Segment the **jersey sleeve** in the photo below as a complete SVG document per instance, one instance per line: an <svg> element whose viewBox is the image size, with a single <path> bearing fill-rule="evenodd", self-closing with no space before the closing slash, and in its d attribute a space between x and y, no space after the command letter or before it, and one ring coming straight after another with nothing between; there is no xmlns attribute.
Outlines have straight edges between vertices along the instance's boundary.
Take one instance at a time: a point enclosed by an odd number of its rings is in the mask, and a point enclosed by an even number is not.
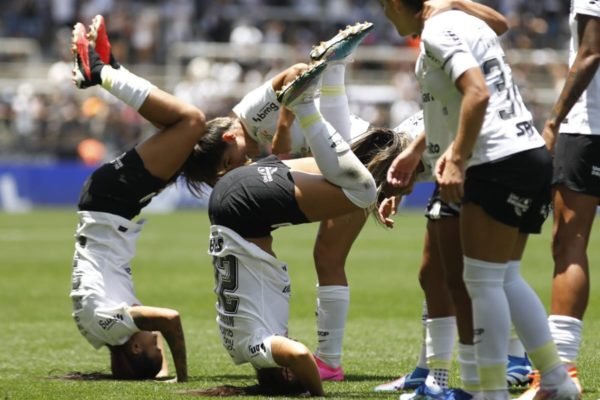
<svg viewBox="0 0 600 400"><path fill-rule="evenodd" d="M467 70L473 68L479 68L479 65L472 54L467 44L455 26L446 23L447 18L441 17L431 19L425 26L422 36L422 40L425 56L432 62L444 71L454 82Z"/></svg>
<svg viewBox="0 0 600 400"><path fill-rule="evenodd" d="M277 125L280 107L270 80L259 87L249 92L233 109L234 114L239 118L241 123L250 137L259 143L266 144L270 144L274 135Z"/></svg>
<svg viewBox="0 0 600 400"><path fill-rule="evenodd" d="M595 17L600 17L600 1L580 0L573 0L573 10L575 14L581 14L590 16Z"/></svg>
<svg viewBox="0 0 600 400"><path fill-rule="evenodd" d="M96 337L106 344L115 346L124 344L132 335L140 330L135 324L132 317L129 312L129 307L126 303L122 303L117 306L108 308L100 308L95 311L93 323L88 328Z"/></svg>

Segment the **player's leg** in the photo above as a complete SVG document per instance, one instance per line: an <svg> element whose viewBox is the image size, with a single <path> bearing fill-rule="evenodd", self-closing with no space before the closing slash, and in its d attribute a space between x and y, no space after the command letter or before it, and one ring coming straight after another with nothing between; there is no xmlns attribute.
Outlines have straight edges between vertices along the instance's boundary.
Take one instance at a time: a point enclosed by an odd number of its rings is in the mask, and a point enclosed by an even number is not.
<svg viewBox="0 0 600 400"><path fill-rule="evenodd" d="M142 159L147 170L155 177L168 180L179 170L195 144L204 133L205 125L205 119L203 113L198 109L155 87L148 81L131 73L123 68L115 69L109 65L104 64L88 40L84 25L78 22L73 29L73 49L75 56L74 79L77 85L82 88L88 87L100 84L107 90L121 100L135 109L150 122L163 129L136 147L137 151ZM169 148L169 152L164 152L164 148Z"/></svg>
<svg viewBox="0 0 600 400"><path fill-rule="evenodd" d="M344 374L341 366L342 344L350 298L349 288L345 272L345 264L352 245L366 222L367 214L363 209L332 219L321 221L314 248L313 254L318 278L317 299L317 322L318 344L315 354L321 367L321 377L325 380L343 380Z"/></svg>
<svg viewBox="0 0 600 400"><path fill-rule="evenodd" d="M351 150L349 145L320 114L315 103L320 85L320 76L326 66L322 63L314 65L304 74L278 93L278 100L295 114L321 174L328 181L341 189L345 198L340 205L340 209L334 210L320 206L319 201L305 201L303 211L312 221L321 220L341 215L354 210L343 206L348 200L357 208L367 208L374 202L376 195L376 186L372 175ZM318 176L306 177L306 180L320 180Z"/></svg>
<svg viewBox="0 0 600 400"><path fill-rule="evenodd" d="M345 80L346 66L351 60L351 56L355 50L373 28L373 23L365 22L346 27L331 39L313 48L310 55L314 61L323 60L327 62L327 68L323 75L319 108L324 117L342 136L348 142L352 141L350 111L346 93Z"/></svg>

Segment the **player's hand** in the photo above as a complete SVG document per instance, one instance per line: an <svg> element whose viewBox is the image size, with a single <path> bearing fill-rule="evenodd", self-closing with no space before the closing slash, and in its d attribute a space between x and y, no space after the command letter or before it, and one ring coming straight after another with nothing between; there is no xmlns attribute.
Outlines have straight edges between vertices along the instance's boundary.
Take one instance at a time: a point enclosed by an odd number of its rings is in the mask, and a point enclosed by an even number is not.
<svg viewBox="0 0 600 400"><path fill-rule="evenodd" d="M394 227L394 221L391 217L396 214L399 203L400 197L398 196L393 196L384 199L379 205L378 210L378 217L381 222L387 227L392 228Z"/></svg>
<svg viewBox="0 0 600 400"><path fill-rule="evenodd" d="M547 148L553 155L557 136L558 134L558 125L551 121L546 121L545 125L542 132L542 136L545 142Z"/></svg>
<svg viewBox="0 0 600 400"><path fill-rule="evenodd" d="M420 155L408 149L399 154L393 161L387 172L387 182L393 187L402 189L410 187L414 179L415 171L421 159Z"/></svg>
<svg viewBox="0 0 600 400"><path fill-rule="evenodd" d="M460 202L464 194L464 165L460 162L455 161L451 156L452 154L452 147L449 147L437 161L435 171L435 176L440 188L440 196L444 201L449 203L454 202Z"/></svg>

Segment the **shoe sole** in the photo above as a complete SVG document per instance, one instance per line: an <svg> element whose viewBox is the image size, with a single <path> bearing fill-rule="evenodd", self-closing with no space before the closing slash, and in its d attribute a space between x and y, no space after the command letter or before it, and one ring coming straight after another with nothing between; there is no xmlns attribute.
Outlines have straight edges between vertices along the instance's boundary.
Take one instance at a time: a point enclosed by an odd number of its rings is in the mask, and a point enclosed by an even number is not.
<svg viewBox="0 0 600 400"><path fill-rule="evenodd" d="M311 59L315 61L323 60L332 61L342 59L351 54L373 28L373 23L369 22L365 22L363 23L358 23L352 26L348 26L331 39L316 46L311 50L310 55ZM350 41L356 39L356 42L352 44L351 50L350 50L336 58L339 55L335 52L327 53L337 45L345 41Z"/></svg>
<svg viewBox="0 0 600 400"><path fill-rule="evenodd" d="M89 27L88 39L90 43L94 48L100 59L104 64L110 64L111 45L107 35L105 21L103 15L97 15L93 18L92 23Z"/></svg>
<svg viewBox="0 0 600 400"><path fill-rule="evenodd" d="M297 98L304 93L307 87L316 79L318 79L321 74L326 67L326 63L324 61L320 61L311 65L310 68L297 77L277 93L277 100L282 104L287 106L292 105Z"/></svg>
<svg viewBox="0 0 600 400"><path fill-rule="evenodd" d="M73 29L72 35L72 49L75 56L75 65L76 83L79 87L84 80L91 80L91 70L89 62L89 54L88 49L89 43L86 34L86 30L84 25L80 23L76 23Z"/></svg>

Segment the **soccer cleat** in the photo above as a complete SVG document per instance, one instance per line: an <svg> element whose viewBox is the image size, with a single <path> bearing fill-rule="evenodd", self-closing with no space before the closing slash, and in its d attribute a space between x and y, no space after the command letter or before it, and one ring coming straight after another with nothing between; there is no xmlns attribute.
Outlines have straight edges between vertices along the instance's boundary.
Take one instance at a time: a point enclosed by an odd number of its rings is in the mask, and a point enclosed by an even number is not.
<svg viewBox="0 0 600 400"><path fill-rule="evenodd" d="M344 372L341 366L335 368L330 366L323 361L315 355L314 357L316 361L320 377L322 381L344 381Z"/></svg>
<svg viewBox="0 0 600 400"><path fill-rule="evenodd" d="M528 390L523 393L517 400L576 400L580 399L583 391L577 376L577 371L575 367L572 367L568 369L569 378L556 387L548 389L541 389L541 376L537 370L532 373L532 381Z"/></svg>
<svg viewBox="0 0 600 400"><path fill-rule="evenodd" d="M104 17L101 15L97 15L93 18L92 23L89 27L89 31L87 35L90 45L94 48L100 59L105 64L109 64L116 69L120 68L120 64L116 60L111 51L111 44L108 37Z"/></svg>
<svg viewBox="0 0 600 400"><path fill-rule="evenodd" d="M313 47L310 53L311 59L315 61L319 60L323 60L328 62L345 60L358 46L367 35L373 28L373 23L368 22L358 23L351 26L349 25L344 29L339 31L334 37Z"/></svg>
<svg viewBox="0 0 600 400"><path fill-rule="evenodd" d="M75 56L73 72L73 80L77 87L81 88L85 88L96 85L101 83L100 71L105 65L100 59L95 51L90 45L86 35L86 31L84 25L80 23L76 23L73 30L72 39L72 51Z"/></svg>
<svg viewBox="0 0 600 400"><path fill-rule="evenodd" d="M511 356L509 354L507 365L507 382L509 386L524 386L530 383L532 379L531 375L533 371L531 364L527 356L523 357Z"/></svg>
<svg viewBox="0 0 600 400"><path fill-rule="evenodd" d="M420 385L424 383L429 373L429 369L418 367L416 367L412 372L401 377L395 380L385 383L379 385L374 388L374 391L379 392L399 391L408 390L412 390L417 389Z"/></svg>
<svg viewBox="0 0 600 400"><path fill-rule="evenodd" d="M277 92L277 100L286 107L291 108L298 104L311 102L320 96L320 90L322 74L326 67L325 62L321 61L310 65L308 69L297 77L283 88Z"/></svg>
<svg viewBox="0 0 600 400"><path fill-rule="evenodd" d="M436 388L431 387L423 383L412 393L402 394L399 396L399 400L472 400L473 396L461 389L450 388L446 389Z"/></svg>

